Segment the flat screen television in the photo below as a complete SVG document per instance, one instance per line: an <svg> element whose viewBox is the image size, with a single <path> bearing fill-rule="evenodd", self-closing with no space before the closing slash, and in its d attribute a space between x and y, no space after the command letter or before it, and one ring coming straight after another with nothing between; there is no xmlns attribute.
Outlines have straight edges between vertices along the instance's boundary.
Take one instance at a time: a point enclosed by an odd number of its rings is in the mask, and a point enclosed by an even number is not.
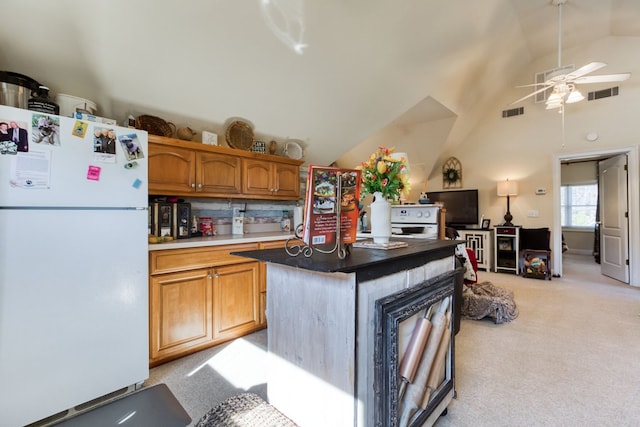
<svg viewBox="0 0 640 427"><path fill-rule="evenodd" d="M446 214L445 218L446 226L455 228L457 226L462 227L472 225L478 225L479 218L478 215L478 189L471 190L461 190L439 191L427 192L428 197L432 203L442 203L446 209Z"/></svg>

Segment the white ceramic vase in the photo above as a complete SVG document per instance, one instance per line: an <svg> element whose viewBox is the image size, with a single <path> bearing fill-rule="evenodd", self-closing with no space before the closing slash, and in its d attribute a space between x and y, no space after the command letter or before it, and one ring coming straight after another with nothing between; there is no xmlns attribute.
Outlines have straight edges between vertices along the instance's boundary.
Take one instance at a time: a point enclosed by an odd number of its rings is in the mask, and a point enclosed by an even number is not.
<svg viewBox="0 0 640 427"><path fill-rule="evenodd" d="M383 197L382 192L374 192L375 201L370 204L371 235L373 239L374 243L384 244L389 243L389 239L391 235L391 203Z"/></svg>

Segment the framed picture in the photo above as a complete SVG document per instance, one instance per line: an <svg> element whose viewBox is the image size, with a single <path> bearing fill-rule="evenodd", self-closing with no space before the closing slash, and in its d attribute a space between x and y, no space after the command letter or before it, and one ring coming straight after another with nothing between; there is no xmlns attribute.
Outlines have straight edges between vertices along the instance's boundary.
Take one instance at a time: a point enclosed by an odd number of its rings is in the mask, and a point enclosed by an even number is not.
<svg viewBox="0 0 640 427"><path fill-rule="evenodd" d="M490 219L483 219L482 222L482 229L489 229L490 225Z"/></svg>

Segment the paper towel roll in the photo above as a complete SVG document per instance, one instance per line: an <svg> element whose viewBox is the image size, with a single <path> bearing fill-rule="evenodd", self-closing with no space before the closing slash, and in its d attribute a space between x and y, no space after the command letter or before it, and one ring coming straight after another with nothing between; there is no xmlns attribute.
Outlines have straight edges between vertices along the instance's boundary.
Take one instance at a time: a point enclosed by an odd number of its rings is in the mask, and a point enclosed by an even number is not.
<svg viewBox="0 0 640 427"><path fill-rule="evenodd" d="M293 221L293 227L292 227L295 231L295 228L299 225L303 223L303 207L301 206L296 206L295 208L294 206Z"/></svg>

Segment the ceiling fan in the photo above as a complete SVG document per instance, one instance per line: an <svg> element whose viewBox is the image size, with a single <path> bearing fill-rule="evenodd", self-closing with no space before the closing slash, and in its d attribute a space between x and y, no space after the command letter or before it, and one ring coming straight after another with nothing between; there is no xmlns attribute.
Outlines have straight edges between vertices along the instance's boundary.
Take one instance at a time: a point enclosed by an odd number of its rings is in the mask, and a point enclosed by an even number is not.
<svg viewBox="0 0 640 427"><path fill-rule="evenodd" d="M550 73L544 83L539 83L516 87L536 87L535 91L513 102L512 105L543 92L551 88L552 90L546 101L546 109L551 109L560 108L560 112L564 112L564 105L570 103L579 102L585 98L576 87L577 84L583 84L613 82L624 81L630 77L631 73L623 73L615 74L586 76L589 74L608 65L602 62L592 62L574 71L566 73L566 67L562 67L561 55L562 27L562 6L568 0L552 0L552 4L558 7L559 24L558 35L558 66L557 71Z"/></svg>

